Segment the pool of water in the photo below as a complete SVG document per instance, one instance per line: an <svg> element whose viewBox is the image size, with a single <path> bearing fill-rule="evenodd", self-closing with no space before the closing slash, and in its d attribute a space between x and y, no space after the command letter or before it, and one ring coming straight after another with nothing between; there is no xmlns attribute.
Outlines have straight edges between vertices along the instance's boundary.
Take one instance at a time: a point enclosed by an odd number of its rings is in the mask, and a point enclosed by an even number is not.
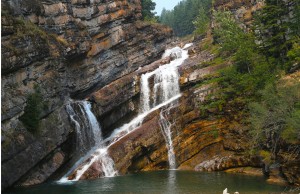
<svg viewBox="0 0 300 194"><path fill-rule="evenodd" d="M131 194L139 193L152 194L221 194L225 188L228 188L228 192L232 194L237 191L241 194L279 194L291 189L281 186L268 184L263 177L250 176L233 174L229 174L221 172L206 173L187 171L156 171L154 172L145 172L123 176L119 176L110 178L102 178L95 180L87 180L69 183L61 184L53 182L31 187L21 188L16 188L10 191L4 192L7 194L60 194L66 193L79 194L100 194L107 193L112 194L114 193ZM288 192L291 193L299 193L294 188L295 192Z"/></svg>

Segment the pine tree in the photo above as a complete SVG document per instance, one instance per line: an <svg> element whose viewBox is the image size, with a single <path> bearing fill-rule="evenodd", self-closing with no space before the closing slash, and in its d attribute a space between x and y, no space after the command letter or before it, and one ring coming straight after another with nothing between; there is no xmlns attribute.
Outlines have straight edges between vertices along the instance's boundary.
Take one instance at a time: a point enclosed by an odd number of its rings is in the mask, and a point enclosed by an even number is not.
<svg viewBox="0 0 300 194"><path fill-rule="evenodd" d="M142 16L143 20L148 20L146 19L150 20L151 18L155 18L155 14L157 13L153 12L155 9L156 3L151 0L143 0L141 1L142 5Z"/></svg>
<svg viewBox="0 0 300 194"><path fill-rule="evenodd" d="M258 36L262 42L261 47L263 52L266 56L274 58L277 61L282 64L285 61L287 52L291 48L291 44L288 37L289 33L289 3L287 2L275 0L266 0L266 4L264 8L257 14L256 19L256 29Z"/></svg>

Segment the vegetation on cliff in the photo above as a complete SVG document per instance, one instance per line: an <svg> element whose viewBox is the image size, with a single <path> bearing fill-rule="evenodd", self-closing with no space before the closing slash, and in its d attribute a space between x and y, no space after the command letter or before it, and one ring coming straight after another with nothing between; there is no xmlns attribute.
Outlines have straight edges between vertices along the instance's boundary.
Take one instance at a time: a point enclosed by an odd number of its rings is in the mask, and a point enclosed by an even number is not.
<svg viewBox="0 0 300 194"><path fill-rule="evenodd" d="M36 86L35 85L34 92L28 95L27 98L27 104L25 107L24 113L20 118L20 119L28 130L33 133L37 133L39 128L40 122L40 118L43 108L43 101L40 89Z"/></svg>
<svg viewBox="0 0 300 194"><path fill-rule="evenodd" d="M277 154L289 144L294 144L298 145L300 141L300 117L299 110L300 90L299 77L293 78L286 80L289 74L299 70L299 47L300 43L299 34L299 1L290 1L288 2L268 0L263 8L255 13L253 25L251 29L247 29L237 21L230 11L214 11L213 16L214 28L212 29L213 41L213 45L209 45L206 49L210 49L215 55L214 61L209 63L214 64L221 58L221 62L229 64L228 67L220 71L219 76L211 81L218 84L220 90L209 96L208 103L201 111L207 111L212 108L217 108L223 114L224 109L236 110L233 112L241 112L246 117L244 123L250 124L251 132L254 142L253 146L254 150L265 150L263 156L268 158L269 163L278 162ZM203 24L204 17L198 17L197 21ZM203 33L201 27L197 29Z"/></svg>
<svg viewBox="0 0 300 194"><path fill-rule="evenodd" d="M280 148L282 141L289 143L297 143L299 137L300 121L300 83L296 80L293 79L286 84L287 80L282 80L278 83L276 85L272 84L266 86L264 90L261 91L261 98L260 102L252 102L250 105L250 111L251 115L250 119L252 127L252 133L256 143L257 141L259 146L261 146L260 149L265 149L269 150L272 154L273 159L277 159L277 154Z"/></svg>
<svg viewBox="0 0 300 194"><path fill-rule="evenodd" d="M148 21L156 22L157 21L157 17L155 16L156 12L152 12L155 10L156 3L151 0L141 0L142 12L142 19Z"/></svg>

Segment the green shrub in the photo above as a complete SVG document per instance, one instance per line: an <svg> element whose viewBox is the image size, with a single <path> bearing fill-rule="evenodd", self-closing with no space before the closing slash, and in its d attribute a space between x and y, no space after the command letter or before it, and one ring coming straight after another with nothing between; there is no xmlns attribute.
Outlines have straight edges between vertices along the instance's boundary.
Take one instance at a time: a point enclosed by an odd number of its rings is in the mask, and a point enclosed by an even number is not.
<svg viewBox="0 0 300 194"><path fill-rule="evenodd" d="M277 153L282 145L282 141L289 143L299 143L300 131L300 88L300 84L296 82L297 83L286 85L280 85L280 83L267 85L265 89L261 93L261 101L257 102L251 103L249 108L251 113L250 120L252 128L251 133L255 142L255 145L258 145L258 149L263 147L268 149L272 154L272 155L276 160Z"/></svg>
<svg viewBox="0 0 300 194"><path fill-rule="evenodd" d="M25 106L24 113L20 118L27 130L34 134L38 133L38 131L40 123L40 117L43 107L43 101L41 93L39 88L35 86L35 90L34 93L28 95L27 98L27 105Z"/></svg>

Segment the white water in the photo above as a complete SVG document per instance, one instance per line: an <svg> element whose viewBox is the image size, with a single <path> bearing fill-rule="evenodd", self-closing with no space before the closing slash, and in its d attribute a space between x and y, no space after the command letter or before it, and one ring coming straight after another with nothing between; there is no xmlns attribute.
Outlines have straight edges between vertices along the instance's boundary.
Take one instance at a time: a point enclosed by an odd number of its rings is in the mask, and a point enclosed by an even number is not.
<svg viewBox="0 0 300 194"><path fill-rule="evenodd" d="M163 134L166 141L166 145L168 150L168 154L169 168L172 170L176 169L176 160L175 155L172 138L172 133L171 129L172 125L167 119L164 115L164 110L161 110L160 115L160 126L162 130L162 134ZM169 110L168 108L165 112L165 114L169 115Z"/></svg>
<svg viewBox="0 0 300 194"><path fill-rule="evenodd" d="M143 74L141 77L141 98L140 96L141 101L140 108L141 106L140 112L142 113L146 112L150 110L150 95L149 80L149 76L147 74Z"/></svg>
<svg viewBox="0 0 300 194"><path fill-rule="evenodd" d="M151 91L153 91L153 100L152 107L154 107L158 104L163 103L167 101L173 97L180 95L179 79L179 75L177 67L182 64L185 59L188 58L188 52L178 47L176 47L166 51L162 58L167 57L171 55L175 60L170 63L159 67L159 68L152 72L142 75L141 82L141 90L142 96L141 103L143 102L144 107L150 108L151 96ZM164 115L164 111L162 108L160 115L160 126L162 130L162 133L164 137L166 142L166 146L168 150L168 160L170 169L176 169L176 160L175 155L172 138L171 124ZM150 88L149 84L149 80L153 75L154 81L153 88ZM167 115L172 107L171 105L166 112ZM143 109L146 110L146 108Z"/></svg>
<svg viewBox="0 0 300 194"><path fill-rule="evenodd" d="M102 169L104 176L108 177L115 176L117 173L114 168L114 161L108 156L107 150L104 146L103 141L101 129L95 116L91 110L91 104L86 101L79 101L77 102L71 102L66 105L66 109L72 122L75 124L79 145L84 147L86 143L93 142L89 147L90 151L76 163L66 175L58 181L62 183L68 181L67 175L68 177L81 163L81 162L85 160L90 156L91 152L95 150L95 146L101 149L99 154L94 158L93 163L97 160L101 163ZM77 170L75 179L71 181L78 181L84 173L88 168L84 167L78 170ZM72 106L78 106L80 113L76 113ZM86 136L82 136L83 131L86 133L93 133ZM79 122L75 118L75 117L82 122L82 128ZM85 142L82 140L86 138ZM82 149L81 147L76 150Z"/></svg>
<svg viewBox="0 0 300 194"><path fill-rule="evenodd" d="M78 181L82 176L89 168L94 162L98 161L101 165L102 168L101 169L104 174L105 177L113 177L117 175L119 173L115 170L114 166L114 162L107 152L107 147L103 147L96 150L96 152L92 155L91 159L88 164L85 165L80 168L76 171L76 176L74 180L71 181Z"/></svg>
<svg viewBox="0 0 300 194"><path fill-rule="evenodd" d="M192 43L188 43L190 44L186 44L183 48L184 49L186 49L192 46L194 44Z"/></svg>
<svg viewBox="0 0 300 194"><path fill-rule="evenodd" d="M77 170L76 175L75 181L79 180L81 177L90 167L96 160L100 161L102 165L102 169L106 176L113 176L117 175L117 171L113 167L113 163L112 159L108 155L107 151L109 147L139 127L142 123L144 118L150 113L172 102L177 99L181 96L179 86L179 76L177 67L181 65L188 57L188 52L178 47L166 50L163 58L167 57L171 55L175 59L168 64L161 66L155 70L151 72L141 75L141 88L140 111L139 115L132 120L128 123L119 128L115 129L111 135L102 142L109 144L105 147L99 147L91 156L89 161ZM171 133L166 141L169 152L173 152L173 156L169 157L169 161L172 160L170 163L170 167L175 169L176 167L174 150L172 144L172 140ZM149 80L152 76L154 80L153 88L150 89ZM167 127L167 119L161 119L164 124L170 132L170 127Z"/></svg>
<svg viewBox="0 0 300 194"><path fill-rule="evenodd" d="M80 103L82 103L83 107L88 119L88 121L93 132L94 139L95 145L96 145L100 144L103 140L102 137L102 133L100 127L96 118L94 114L92 113L91 108L91 104L89 102L85 101L84 101Z"/></svg>

